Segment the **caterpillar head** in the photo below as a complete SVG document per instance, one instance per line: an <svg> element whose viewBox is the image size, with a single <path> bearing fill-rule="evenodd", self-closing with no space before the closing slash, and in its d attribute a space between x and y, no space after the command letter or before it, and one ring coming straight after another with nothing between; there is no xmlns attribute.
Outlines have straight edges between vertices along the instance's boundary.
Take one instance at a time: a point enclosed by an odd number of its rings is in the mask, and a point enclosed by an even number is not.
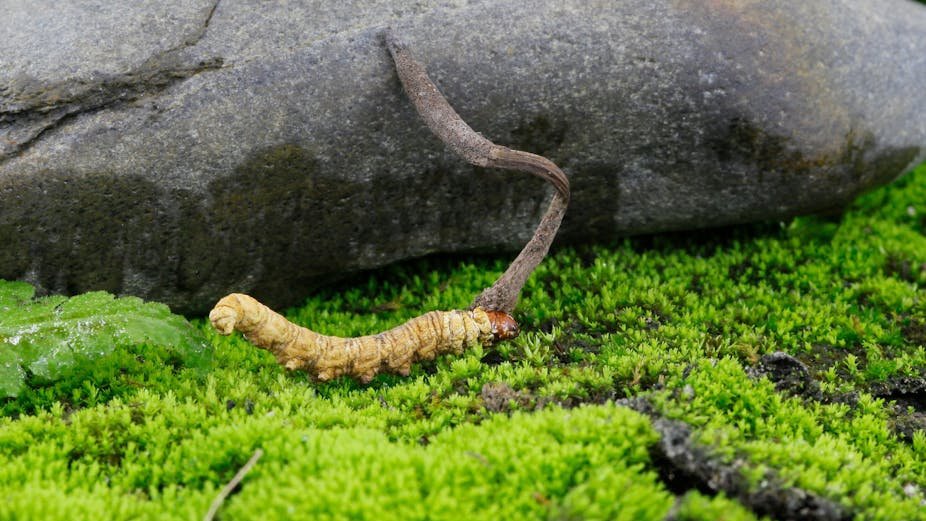
<svg viewBox="0 0 926 521"><path fill-rule="evenodd" d="M512 339L518 336L519 332L519 326L512 316L502 311L491 310L486 312L490 321L494 342Z"/></svg>

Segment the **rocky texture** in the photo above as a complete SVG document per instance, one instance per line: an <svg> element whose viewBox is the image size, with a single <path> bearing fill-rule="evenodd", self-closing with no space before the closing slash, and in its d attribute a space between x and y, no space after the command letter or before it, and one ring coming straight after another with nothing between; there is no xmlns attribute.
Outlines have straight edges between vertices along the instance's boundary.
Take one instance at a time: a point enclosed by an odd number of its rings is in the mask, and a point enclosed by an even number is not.
<svg viewBox="0 0 926 521"><path fill-rule="evenodd" d="M190 1L135 4L56 2L47 10L2 0L0 67L0 277L27 280L46 290L72 292L101 289L162 300L183 311L202 311L228 291L245 291L276 305L291 303L331 276L439 251L515 250L528 239L545 206L548 188L528 176L475 169L452 156L429 134L402 93L379 34L387 23L403 35L462 116L494 141L550 156L571 176L575 196L563 230L566 240L606 239L625 234L702 227L781 217L841 206L865 188L890 180L922 155L926 141L926 91L918 87L926 75L926 7L907 1L762 2L753 0L584 2L295 2L285 3Z"/></svg>
<svg viewBox="0 0 926 521"><path fill-rule="evenodd" d="M773 471L767 470L757 483L751 483L743 471L748 467L748 458L743 455L728 461L698 440L696 429L684 422L663 417L649 400L643 397L616 400L617 404L630 408L650 417L654 430L660 435L660 440L649 452L665 487L680 497L692 489L708 495L724 494L735 499L760 516L783 520L847 521L854 518L844 507L828 499L798 487L789 485ZM668 520L676 519L675 514L669 514Z"/></svg>
<svg viewBox="0 0 926 521"><path fill-rule="evenodd" d="M680 494L692 489L711 495L722 492L744 504L758 515L783 520L847 521L854 518L837 503L797 487L785 485L783 480L770 471L752 488L741 470L746 462L745 458L726 463L696 442L695 435L687 424L676 420L654 419L653 427L660 435L660 442L652 452L654 463L660 470L660 476L670 490Z"/></svg>
<svg viewBox="0 0 926 521"><path fill-rule="evenodd" d="M809 367L796 358L784 352L777 351L762 356L756 365L747 372L754 378L760 378L765 377L775 384L776 390L789 395L800 396L813 399L823 399L819 384L812 376Z"/></svg>
<svg viewBox="0 0 926 521"><path fill-rule="evenodd" d="M650 449L650 455L662 481L668 489L677 496L681 496L693 489L710 496L722 493L737 500L758 515L781 520L795 520L840 521L852 519L852 515L842 506L830 500L796 486L790 486L772 470L767 470L759 481L751 484L744 472L748 466L748 457L741 455L726 459L717 451L698 441L697 430L685 422L663 417L650 401L643 397L617 399L617 404L647 415L653 423L653 428L659 435L659 443ZM678 519L674 513L670 513L666 520Z"/></svg>
<svg viewBox="0 0 926 521"><path fill-rule="evenodd" d="M870 391L873 396L883 399L892 404L894 410L890 420L890 424L895 433L902 439L908 442L913 442L914 436L917 431L926 431L926 377L896 377L879 384L873 385Z"/></svg>

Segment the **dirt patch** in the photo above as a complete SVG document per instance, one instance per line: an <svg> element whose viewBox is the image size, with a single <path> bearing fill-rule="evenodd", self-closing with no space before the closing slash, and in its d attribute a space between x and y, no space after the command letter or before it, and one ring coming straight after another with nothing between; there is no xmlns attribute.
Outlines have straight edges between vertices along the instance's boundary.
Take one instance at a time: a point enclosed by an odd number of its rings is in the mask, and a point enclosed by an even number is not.
<svg viewBox="0 0 926 521"><path fill-rule="evenodd" d="M754 378L764 377L774 383L777 391L790 395L819 400L822 396L818 382L812 376L809 367L798 359L786 353L780 351L762 356L756 365L748 370L748 374Z"/></svg>
<svg viewBox="0 0 926 521"><path fill-rule="evenodd" d="M902 280L909 283L916 283L924 268L924 267L898 255L894 254L889 254L885 262L884 271L887 276Z"/></svg>
<svg viewBox="0 0 926 521"><path fill-rule="evenodd" d="M926 413L914 411L902 410L899 407L895 415L890 421L890 426L900 439L908 443L912 443L915 433L919 431L926 431Z"/></svg>
<svg viewBox="0 0 926 521"><path fill-rule="evenodd" d="M893 402L894 412L889 421L894 432L904 441L912 442L915 431L926 431L926 378L920 377L896 377L885 383L872 386L870 391L873 396L883 399L887 402Z"/></svg>
<svg viewBox="0 0 926 521"><path fill-rule="evenodd" d="M926 319L920 319L906 318L901 328L901 334L906 342L913 345L926 346Z"/></svg>
<svg viewBox="0 0 926 521"><path fill-rule="evenodd" d="M912 408L919 411L926 412L926 378L922 377L905 377L893 378L882 384L873 385L870 391L874 396L888 400L894 401L899 405Z"/></svg>
<svg viewBox="0 0 926 521"><path fill-rule="evenodd" d="M603 320L600 326L590 328L577 320L573 320L567 323L554 318L542 321L536 328L544 333L549 334L553 332L556 327L559 331L551 345L553 358L562 365L583 363L585 359L585 354L596 354L601 350L600 339L603 335L617 330L617 323L613 320Z"/></svg>
<svg viewBox="0 0 926 521"><path fill-rule="evenodd" d="M531 389L516 390L506 383L502 382L491 382L484 385L480 392L480 398L487 411L491 413L509 413L515 410L539 410L551 405L569 409L588 404L594 404L599 405L615 401L625 396L616 385L598 388L592 388L578 389L575 393L568 396L554 396L542 395Z"/></svg>
<svg viewBox="0 0 926 521"><path fill-rule="evenodd" d="M525 392L521 391L516 391L507 384L502 382L491 382L483 385L480 394L481 400L487 411L494 413L508 413L516 409L521 409L533 406L536 402L536 398Z"/></svg>
<svg viewBox="0 0 926 521"><path fill-rule="evenodd" d="M594 340L596 339L581 338L571 333L567 333L557 337L552 344L552 355L557 362L562 365L581 363L585 360L587 354L596 354L601 350L601 345Z"/></svg>
<svg viewBox="0 0 926 521"><path fill-rule="evenodd" d="M846 393L824 394L821 390L818 382L814 379L811 367L797 358L782 352L775 352L762 357L756 365L748 370L749 375L754 378L766 377L775 384L777 391L790 396L827 403L843 403L854 409L858 404L859 392L866 392L877 398L881 398L893 409L889 423L890 427L901 440L912 442L915 431L926 431L926 377L901 376L890 378L884 382L873 383L856 391ZM837 374L843 378L850 378L840 363L849 352L829 350L823 349L812 363L820 367L832 365L839 367ZM860 356L860 364L864 367L868 363Z"/></svg>
<svg viewBox="0 0 926 521"><path fill-rule="evenodd" d="M495 366L510 360L503 356L498 350L494 349L489 349L480 360L482 364L490 366Z"/></svg>
<svg viewBox="0 0 926 521"><path fill-rule="evenodd" d="M839 379L849 381L857 377L849 372L846 359L851 355L856 358L854 364L863 372L869 365L868 353L859 342L846 347L837 347L827 344L814 344L810 351L798 353L795 357L809 369L811 377L817 380L823 378L824 373L833 368ZM897 355L890 346L884 346L883 360L894 359Z"/></svg>

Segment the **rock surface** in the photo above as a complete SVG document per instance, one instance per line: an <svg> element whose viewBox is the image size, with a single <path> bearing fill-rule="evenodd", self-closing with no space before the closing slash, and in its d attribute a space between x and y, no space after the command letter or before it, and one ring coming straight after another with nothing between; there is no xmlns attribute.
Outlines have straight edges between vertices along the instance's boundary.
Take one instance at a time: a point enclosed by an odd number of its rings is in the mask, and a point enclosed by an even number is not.
<svg viewBox="0 0 926 521"><path fill-rule="evenodd" d="M40 5L0 0L0 31L5 45L0 67L0 278L26 280L47 291L76 293L97 288L164 301L179 311L201 312L227 291L245 291L276 305L291 304L331 276L435 252L516 250L528 239L545 206L549 189L529 176L472 168L454 157L423 127L402 92L379 34L387 24L402 34L464 119L495 142L550 156L572 177L574 196L563 230L564 240L609 239L620 235L711 226L782 217L842 206L863 190L894 178L926 151L926 8L907 0L807 2L746 0L586 2L582 1L262 2L171 1L123 4L67 1Z"/></svg>

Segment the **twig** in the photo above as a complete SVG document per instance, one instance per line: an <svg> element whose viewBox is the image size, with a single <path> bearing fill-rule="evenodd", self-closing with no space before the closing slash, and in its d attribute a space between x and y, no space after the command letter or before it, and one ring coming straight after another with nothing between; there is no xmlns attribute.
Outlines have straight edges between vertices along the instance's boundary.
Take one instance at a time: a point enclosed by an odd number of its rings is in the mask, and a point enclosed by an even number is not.
<svg viewBox="0 0 926 521"><path fill-rule="evenodd" d="M397 72L406 93L421 117L434 134L452 150L472 164L479 166L518 170L535 175L551 183L556 190L554 197L533 236L503 274L491 287L484 290L474 301L472 307L511 313L515 307L521 290L530 274L547 254L565 213L570 197L569 181L560 168L544 157L494 144L467 125L447 101L429 77L423 64L415 60L405 44L398 39L391 29L387 29L385 35L386 44L395 62Z"/></svg>
<svg viewBox="0 0 926 521"><path fill-rule="evenodd" d="M224 487L213 501L208 511L204 517L204 521L212 521L226 499L233 491L256 464L263 454L263 450L258 448L244 465L239 470L235 475Z"/></svg>

